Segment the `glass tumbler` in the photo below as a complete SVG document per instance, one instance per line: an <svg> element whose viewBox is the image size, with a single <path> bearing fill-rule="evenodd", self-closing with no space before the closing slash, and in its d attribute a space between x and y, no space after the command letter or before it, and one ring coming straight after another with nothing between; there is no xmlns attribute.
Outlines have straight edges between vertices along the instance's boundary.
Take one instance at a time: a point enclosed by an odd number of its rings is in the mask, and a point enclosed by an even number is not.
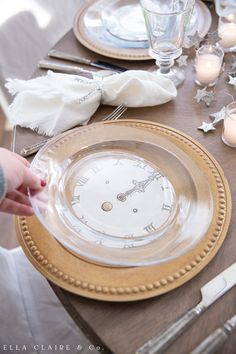
<svg viewBox="0 0 236 354"><path fill-rule="evenodd" d="M236 101L234 101L227 106L226 113L224 121L222 136L222 139L225 144L231 147L236 147Z"/></svg>
<svg viewBox="0 0 236 354"><path fill-rule="evenodd" d="M221 38L220 42L219 40L219 45L223 48L225 52L229 52L234 51L236 50L236 13L232 13L224 17L220 17L219 19L218 26L218 33Z"/></svg>
<svg viewBox="0 0 236 354"><path fill-rule="evenodd" d="M217 81L221 71L222 63L224 55L223 50L219 47L211 45L202 45L198 50L196 54L195 67L196 73L196 77L195 81L198 85L203 86L208 86L210 87L215 85Z"/></svg>
<svg viewBox="0 0 236 354"><path fill-rule="evenodd" d="M145 21L149 42L149 52L150 56L156 59L156 63L160 68L156 71L160 74L171 79L177 87L185 80L184 70L174 66L174 60L182 54L182 46L185 33L189 23L193 8L194 1L186 0L179 1L177 0L168 1L164 0L141 0L140 2L143 10Z"/></svg>

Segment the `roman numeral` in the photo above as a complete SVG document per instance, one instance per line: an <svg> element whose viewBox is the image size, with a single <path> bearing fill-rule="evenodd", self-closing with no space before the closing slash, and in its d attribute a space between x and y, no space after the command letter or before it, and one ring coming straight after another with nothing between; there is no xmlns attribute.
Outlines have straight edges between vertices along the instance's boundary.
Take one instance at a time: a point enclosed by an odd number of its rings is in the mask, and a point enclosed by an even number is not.
<svg viewBox="0 0 236 354"><path fill-rule="evenodd" d="M147 165L141 162L139 162L133 166L138 167L141 169L145 170L147 166Z"/></svg>
<svg viewBox="0 0 236 354"><path fill-rule="evenodd" d="M79 220L85 224L89 223L88 222L84 216L80 216L82 217L79 217Z"/></svg>
<svg viewBox="0 0 236 354"><path fill-rule="evenodd" d="M154 225L152 224L154 223L150 223L150 224L144 227L144 230L150 233L156 231L156 229Z"/></svg>
<svg viewBox="0 0 236 354"><path fill-rule="evenodd" d="M92 168L92 170L94 173L95 174L97 173L102 169L97 166L96 166Z"/></svg>
<svg viewBox="0 0 236 354"><path fill-rule="evenodd" d="M168 187L170 186L163 186L162 184L161 188L163 191L170 188Z"/></svg>
<svg viewBox="0 0 236 354"><path fill-rule="evenodd" d="M172 207L172 205L169 205L164 203L162 206L162 210L170 211Z"/></svg>
<svg viewBox="0 0 236 354"><path fill-rule="evenodd" d="M125 244L123 248L134 248L134 244Z"/></svg>
<svg viewBox="0 0 236 354"><path fill-rule="evenodd" d="M123 236L125 237L123 238L127 238L125 239L129 238L134 237L134 234L128 234Z"/></svg>
<svg viewBox="0 0 236 354"><path fill-rule="evenodd" d="M119 160L121 159L117 159L115 163L114 162L114 166L119 166L124 164Z"/></svg>
<svg viewBox="0 0 236 354"><path fill-rule="evenodd" d="M157 180L161 178L162 176L163 178L163 175L159 173L154 173L155 179L157 179Z"/></svg>
<svg viewBox="0 0 236 354"><path fill-rule="evenodd" d="M87 183L88 179L89 178L84 177L80 177L76 183L76 186L80 186L79 187L83 186Z"/></svg>
<svg viewBox="0 0 236 354"><path fill-rule="evenodd" d="M76 195L74 196L73 197L71 203L72 206L76 205L74 204L79 204L80 202L80 195Z"/></svg>

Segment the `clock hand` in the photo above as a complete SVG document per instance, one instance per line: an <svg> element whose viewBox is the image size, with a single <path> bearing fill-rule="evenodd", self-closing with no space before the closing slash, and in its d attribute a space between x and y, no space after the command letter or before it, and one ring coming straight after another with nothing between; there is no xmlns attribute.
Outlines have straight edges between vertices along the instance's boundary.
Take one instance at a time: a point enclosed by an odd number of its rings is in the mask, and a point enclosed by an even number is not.
<svg viewBox="0 0 236 354"><path fill-rule="evenodd" d="M146 187L150 184L153 180L158 179L163 176L159 173L152 173L148 178L142 181L138 181L134 180L132 182L134 185L134 187L130 189L123 193L119 193L117 196L117 199L123 202L126 201L127 197L131 195L136 192L145 192Z"/></svg>

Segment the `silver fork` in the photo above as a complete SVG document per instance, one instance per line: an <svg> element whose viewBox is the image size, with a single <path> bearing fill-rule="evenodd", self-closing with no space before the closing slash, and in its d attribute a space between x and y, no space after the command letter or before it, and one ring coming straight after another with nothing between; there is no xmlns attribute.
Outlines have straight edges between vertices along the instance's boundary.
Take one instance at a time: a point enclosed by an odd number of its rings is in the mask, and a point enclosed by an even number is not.
<svg viewBox="0 0 236 354"><path fill-rule="evenodd" d="M108 121L115 120L119 119L119 118L127 109L126 105L120 104L117 108L113 110L110 114L103 118L102 121Z"/></svg>
<svg viewBox="0 0 236 354"><path fill-rule="evenodd" d="M49 138L41 141L41 142L26 146L20 151L20 155L26 157L27 157L35 153L41 149L48 141L52 139L53 138ZM127 107L125 105L121 104L119 106L115 108L112 112L103 118L102 121L111 121L119 119L119 118L127 109Z"/></svg>

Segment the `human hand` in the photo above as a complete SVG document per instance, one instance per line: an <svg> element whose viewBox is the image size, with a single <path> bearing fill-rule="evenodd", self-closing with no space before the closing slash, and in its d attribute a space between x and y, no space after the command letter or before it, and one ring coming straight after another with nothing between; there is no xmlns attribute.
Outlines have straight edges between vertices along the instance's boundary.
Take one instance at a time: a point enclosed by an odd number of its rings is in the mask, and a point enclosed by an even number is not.
<svg viewBox="0 0 236 354"><path fill-rule="evenodd" d="M3 171L4 175L6 179L6 195L0 203L0 211L12 214L30 216L34 214L27 192L27 188L31 189L33 195L35 195L42 191L46 184L44 180L40 180L29 168L29 164L28 161L19 155L8 150L0 147L0 165Z"/></svg>

